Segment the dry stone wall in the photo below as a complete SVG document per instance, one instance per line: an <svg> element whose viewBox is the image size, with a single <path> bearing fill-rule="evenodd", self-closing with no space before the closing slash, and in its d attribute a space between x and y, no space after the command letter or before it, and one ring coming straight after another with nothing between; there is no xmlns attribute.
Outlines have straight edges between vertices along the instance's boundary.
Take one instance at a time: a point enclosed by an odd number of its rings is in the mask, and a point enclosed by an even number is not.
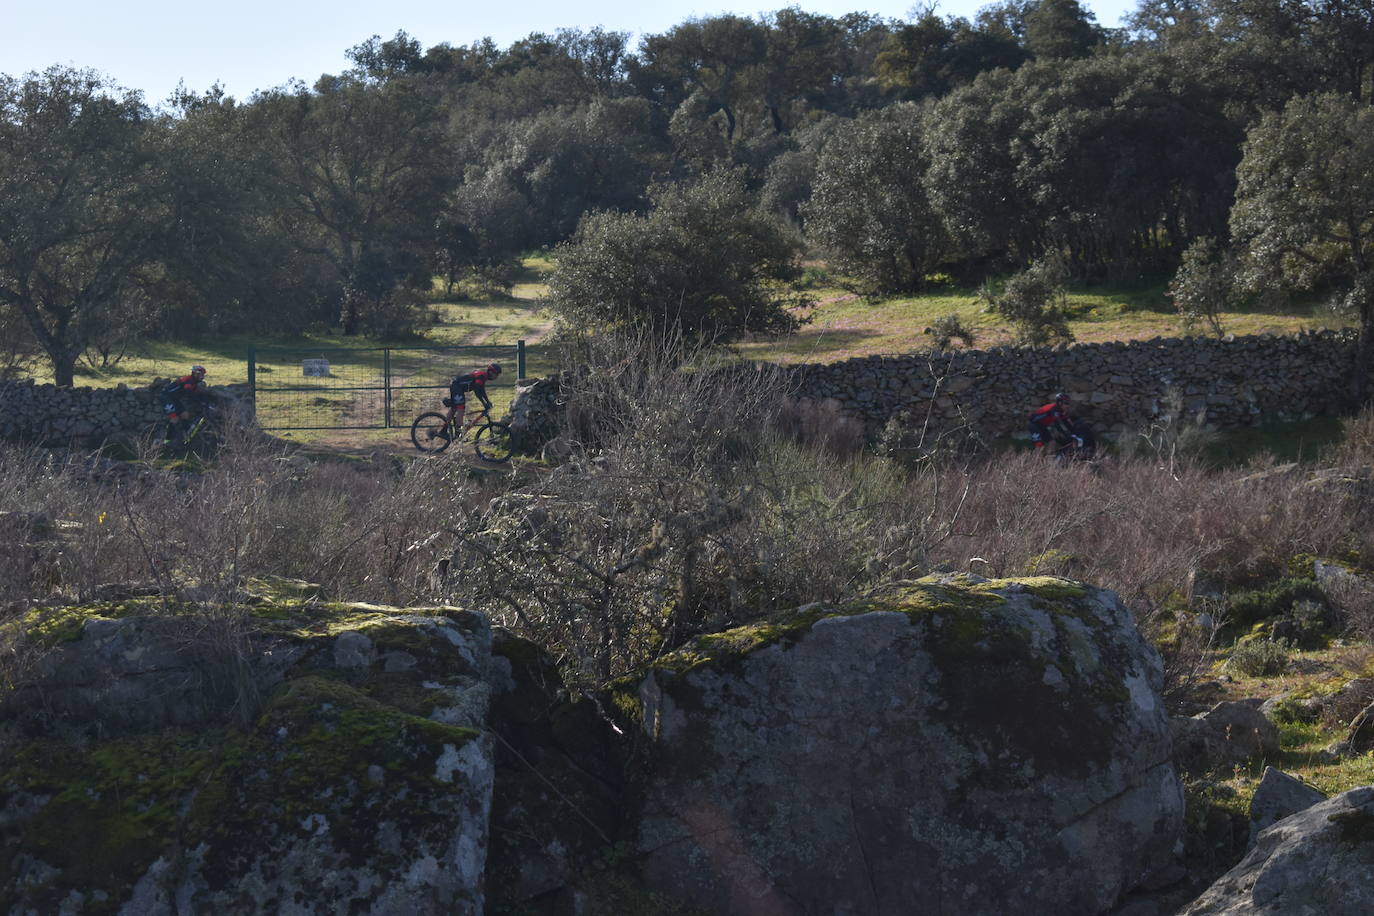
<svg viewBox="0 0 1374 916"><path fill-rule="evenodd" d="M0 439L48 445L77 445L94 446L113 441L134 442L162 422L160 390L167 381L159 379L144 387L131 388L121 384L114 388L66 387L35 383L31 380L0 382ZM247 385L214 387L211 395L234 400L246 394Z"/></svg>
<svg viewBox="0 0 1374 916"><path fill-rule="evenodd" d="M1349 407L1356 338L1352 331L1319 331L1290 336L1263 335L1232 338L1157 338L1146 341L1094 343L1046 348L1005 347L931 354L861 357L833 364L796 366L793 374L798 400L857 419L872 431L895 419L902 425L928 422L937 430L965 426L985 436L1021 434L1030 411L1063 390L1073 397L1076 412L1104 433L1142 429L1180 405L1186 417L1217 427L1248 426L1271 420L1338 412Z"/></svg>
<svg viewBox="0 0 1374 916"><path fill-rule="evenodd" d="M30 380L0 382L0 439L48 444L97 444L101 442L136 439L161 420L161 411L157 387L133 388L121 385L116 388L64 387L35 383Z"/></svg>

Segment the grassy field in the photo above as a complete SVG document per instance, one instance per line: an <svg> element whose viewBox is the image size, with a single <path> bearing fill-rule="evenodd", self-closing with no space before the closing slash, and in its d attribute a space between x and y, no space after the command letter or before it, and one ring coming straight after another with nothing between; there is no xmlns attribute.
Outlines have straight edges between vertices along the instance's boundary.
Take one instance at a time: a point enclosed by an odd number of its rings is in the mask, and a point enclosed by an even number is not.
<svg viewBox="0 0 1374 916"><path fill-rule="evenodd" d="M291 348L291 363L276 364L264 353L259 361L259 381L269 384L299 376L298 358L341 348L414 348L429 345L483 348L527 343L527 376L540 377L558 369L555 349L543 343L554 325L542 304L553 263L546 254L528 257L510 295L481 298L446 297L439 283L428 307L433 322L416 335L395 339L343 335L327 330L269 338L235 335L190 342L154 341L115 365L101 369L78 365L77 384L104 387L122 384L137 386L186 373L192 363L206 365L211 386L247 382L249 349ZM848 291L816 271L808 293L816 300L801 331L786 337L739 341L734 348L746 358L789 364L833 362L860 356L907 353L930 346L924 330L942 316L953 313L977 335L973 346L984 348L1013 342L1013 329L983 309L973 288L944 287L919 295L870 301ZM1160 282L1081 289L1068 295L1069 327L1079 342L1141 339L1185 333ZM300 441L329 445L408 447L401 427L419 410L437 407L441 391L428 388L403 393L393 404L391 429L303 430L282 434ZM327 382L317 391L303 393L292 409L308 418L280 425L325 425L336 422L362 426L379 423L383 408L350 393L330 391ZM1225 331L1237 334L1288 333L1347 324L1328 310L1314 306L1284 312L1229 312L1220 316ZM469 354L445 355L438 366L423 366L398 351L393 354L393 380L424 379L424 385L495 357L477 348ZM1253 450L1270 449L1269 441L1285 443L1327 439L1326 429L1294 436L1284 429L1273 436L1260 432ZM359 357L349 371L381 379L381 353ZM499 413L513 394L513 371L491 393ZM40 365L35 380L51 381L50 369ZM334 379L334 386L356 382Z"/></svg>
<svg viewBox="0 0 1374 916"><path fill-rule="evenodd" d="M974 347L983 348L1013 343L1013 330L996 316L985 311L973 288L948 288L919 295L871 301L836 287L819 286L809 291L818 303L810 315L810 321L796 334L783 339L750 341L737 345L740 352L752 359L790 364L833 362L853 357L907 353L930 346L930 338L923 332L940 317L954 313L976 336ZM1069 326L1077 342L1148 339L1159 336L1178 336L1186 332L1161 282L1124 287L1092 287L1068 294ZM1226 312L1221 315L1224 332L1240 335L1268 333L1285 334L1310 329L1346 326L1347 322L1321 306L1306 306L1284 313L1253 311Z"/></svg>

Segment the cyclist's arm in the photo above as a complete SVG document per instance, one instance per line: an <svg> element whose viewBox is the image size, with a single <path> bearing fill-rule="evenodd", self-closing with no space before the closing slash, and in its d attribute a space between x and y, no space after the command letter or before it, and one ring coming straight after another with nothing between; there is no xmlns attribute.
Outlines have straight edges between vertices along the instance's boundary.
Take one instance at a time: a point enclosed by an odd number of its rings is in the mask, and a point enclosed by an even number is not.
<svg viewBox="0 0 1374 916"><path fill-rule="evenodd" d="M473 390L485 409L489 411L493 409L492 403L485 391L485 385L476 385Z"/></svg>

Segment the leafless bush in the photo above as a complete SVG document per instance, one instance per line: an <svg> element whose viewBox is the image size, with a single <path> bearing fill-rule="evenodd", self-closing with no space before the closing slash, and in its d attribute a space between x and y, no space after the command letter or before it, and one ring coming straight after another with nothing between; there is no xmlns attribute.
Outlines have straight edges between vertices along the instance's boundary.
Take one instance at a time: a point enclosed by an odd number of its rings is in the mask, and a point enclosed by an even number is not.
<svg viewBox="0 0 1374 916"><path fill-rule="evenodd" d="M770 422L774 429L782 436L793 442L820 450L827 454L851 456L861 453L865 447L865 431L862 423L830 403L803 398L783 397L779 402Z"/></svg>
<svg viewBox="0 0 1374 916"><path fill-rule="evenodd" d="M1356 415L1344 421L1342 438L1323 455L1324 461L1331 464L1349 466L1374 466L1374 409L1366 408Z"/></svg>
<svg viewBox="0 0 1374 916"><path fill-rule="evenodd" d="M1145 429L1122 439L1119 449L1123 455L1151 460L1173 473L1196 463L1205 451L1216 440L1216 434L1207 428L1205 408L1190 412L1186 406L1183 393L1177 388L1171 388L1166 391L1160 412Z"/></svg>
<svg viewBox="0 0 1374 916"><path fill-rule="evenodd" d="M1336 574L1329 577L1322 585L1322 589L1330 602L1343 617L1348 628L1363 641L1374 642L1374 584L1369 579L1351 574Z"/></svg>
<svg viewBox="0 0 1374 916"><path fill-rule="evenodd" d="M1146 623L1146 632L1160 649L1164 663L1163 694L1166 704L1177 709L1185 702L1199 682L1210 674L1219 635L1225 624L1226 606L1224 600L1207 598L1197 600L1197 612L1182 610L1177 613L1171 630L1158 615Z"/></svg>
<svg viewBox="0 0 1374 916"><path fill-rule="evenodd" d="M1177 620L1179 612L1217 614L1191 593L1189 573L1201 573L1222 588L1249 587L1288 575L1292 558L1303 554L1334 555L1347 548L1360 503L1340 490L1308 486L1302 477L1245 470L1209 472L1190 462L1160 462L1155 456L1114 459L1095 470L1080 465L1055 466L1030 453L997 457L962 470L948 470L936 519L956 514L954 485L961 482L968 492L956 502L959 519L946 540L930 539L931 562L996 575L1051 573L1067 575L1117 591L1134 612L1141 626L1164 650L1170 692L1174 695L1193 677L1209 648L1203 633L1179 634Z"/></svg>
<svg viewBox="0 0 1374 916"><path fill-rule="evenodd" d="M500 498L488 512L471 513L460 529L450 588L455 600L472 603L559 652L572 681L596 685L679 644L693 632L724 627L778 608L857 595L888 577L910 575L922 564L924 534L907 475L893 465L862 454L844 456L800 444L770 422L787 392L782 375L739 364L717 364L710 353L642 336L607 341L605 349L581 355L588 371L572 378L565 390L578 456L543 476L537 486Z"/></svg>

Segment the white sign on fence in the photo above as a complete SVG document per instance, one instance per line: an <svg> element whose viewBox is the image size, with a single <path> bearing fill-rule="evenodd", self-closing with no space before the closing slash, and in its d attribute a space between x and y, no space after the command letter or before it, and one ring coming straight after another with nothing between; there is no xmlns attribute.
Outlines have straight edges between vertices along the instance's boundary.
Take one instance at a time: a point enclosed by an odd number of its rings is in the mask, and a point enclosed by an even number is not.
<svg viewBox="0 0 1374 916"><path fill-rule="evenodd" d="M303 376L308 377L326 377L330 376L330 367L327 359L320 358L318 359L302 359Z"/></svg>

